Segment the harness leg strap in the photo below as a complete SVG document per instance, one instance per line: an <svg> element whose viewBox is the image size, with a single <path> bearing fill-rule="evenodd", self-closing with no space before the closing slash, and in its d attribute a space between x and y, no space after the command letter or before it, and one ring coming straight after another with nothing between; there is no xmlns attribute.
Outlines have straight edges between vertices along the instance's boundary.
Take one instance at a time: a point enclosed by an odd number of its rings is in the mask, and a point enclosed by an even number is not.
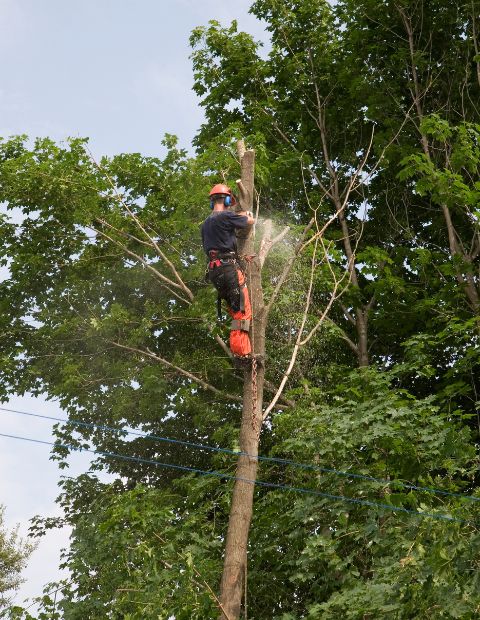
<svg viewBox="0 0 480 620"><path fill-rule="evenodd" d="M231 323L231 330L240 330L242 331L249 332L250 328L250 320L246 319L233 319Z"/></svg>
<svg viewBox="0 0 480 620"><path fill-rule="evenodd" d="M245 312L245 303L244 286L240 286L239 290L240 292L240 312Z"/></svg>

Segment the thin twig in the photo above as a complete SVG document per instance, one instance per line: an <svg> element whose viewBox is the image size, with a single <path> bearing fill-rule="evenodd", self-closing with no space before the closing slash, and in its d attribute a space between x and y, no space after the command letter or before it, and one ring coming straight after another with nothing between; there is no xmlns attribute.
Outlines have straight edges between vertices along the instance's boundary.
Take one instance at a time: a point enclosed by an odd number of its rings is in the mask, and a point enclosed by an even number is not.
<svg viewBox="0 0 480 620"><path fill-rule="evenodd" d="M314 249L311 266L310 280L305 307L301 323L296 341L289 364L285 372L275 396L267 407L263 414L263 420L265 420L274 407L283 391L286 383L294 366L299 349L303 332L308 315L308 311L310 307L315 269L316 253L318 244L316 242Z"/></svg>
<svg viewBox="0 0 480 620"><path fill-rule="evenodd" d="M185 283L179 274L173 263L169 260L165 253L161 249L155 240L147 231L139 219L122 198L113 180L106 169L98 163L86 145L86 150L90 158L100 172L105 175L113 190L117 199L135 223L152 245L159 256L167 265L172 272L180 288L184 291L188 298L192 301L194 296L192 292Z"/></svg>
<svg viewBox="0 0 480 620"><path fill-rule="evenodd" d="M165 288L178 299L190 306L192 302L186 299L174 291L173 288L183 291L182 287L165 276L141 256L131 250L125 245L99 229L89 226L87 227L94 231L121 249L127 254L133 257L137 261L141 263L144 267L152 272L162 283Z"/></svg>
<svg viewBox="0 0 480 620"><path fill-rule="evenodd" d="M265 308L265 317L268 317L274 302L280 291L293 266L295 261L302 250L304 246L304 242L310 230L315 222L315 218L312 218L303 231L299 241L294 249L293 253L285 266L283 271L271 296L268 303Z"/></svg>
<svg viewBox="0 0 480 620"><path fill-rule="evenodd" d="M300 346L304 346L313 336L318 330L324 321L334 301L343 295L349 287L351 280L351 274L350 270L346 269L341 277L338 281L330 262L328 255L329 248L325 248L323 238L320 238L327 264L334 281L334 287L331 293L330 299L324 311L316 324L305 338L300 342ZM336 294L343 280L348 276L348 282L340 293Z"/></svg>

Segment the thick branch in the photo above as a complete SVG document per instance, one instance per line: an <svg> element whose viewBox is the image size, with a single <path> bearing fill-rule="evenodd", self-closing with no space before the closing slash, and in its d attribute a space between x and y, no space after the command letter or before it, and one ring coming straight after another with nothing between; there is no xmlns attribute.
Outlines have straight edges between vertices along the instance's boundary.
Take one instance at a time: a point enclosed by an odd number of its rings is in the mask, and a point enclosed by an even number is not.
<svg viewBox="0 0 480 620"><path fill-rule="evenodd" d="M344 314L348 321L354 325L356 324L356 323L355 319L347 308L342 304L340 304L340 306Z"/></svg>
<svg viewBox="0 0 480 620"><path fill-rule="evenodd" d="M475 6L473 0L471 1L472 8L472 20L473 40L475 52L475 56L477 57L476 64L476 69L478 85L480 86L480 62L479 58L480 54L480 49L478 40L477 36L476 25Z"/></svg>
<svg viewBox="0 0 480 620"><path fill-rule="evenodd" d="M348 345L354 353L358 356L358 347L349 337L344 330L333 321L330 317L326 317L326 320L333 325L335 329L339 332L340 337L347 342Z"/></svg>
<svg viewBox="0 0 480 620"><path fill-rule="evenodd" d="M413 97L418 119L421 122L423 118L423 108L422 110L420 87L415 60L415 49L411 19L407 16L403 7L396 5L397 10L402 18L406 32L407 32L409 47L411 64L411 68L414 86L414 90ZM429 156L429 148L428 141L425 135L421 133L421 141L422 147L426 155Z"/></svg>

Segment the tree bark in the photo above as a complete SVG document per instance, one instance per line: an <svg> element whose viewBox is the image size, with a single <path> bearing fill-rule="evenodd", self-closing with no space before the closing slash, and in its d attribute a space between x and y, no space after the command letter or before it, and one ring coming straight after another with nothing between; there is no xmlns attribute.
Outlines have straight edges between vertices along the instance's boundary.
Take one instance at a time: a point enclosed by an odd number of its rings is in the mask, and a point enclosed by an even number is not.
<svg viewBox="0 0 480 620"><path fill-rule="evenodd" d="M476 316L480 313L480 300L474 277L471 272L463 274L460 267L455 267L457 282L463 287L468 300ZM459 242L457 240L457 235L451 217L450 210L446 205L442 205L442 209L446 223L451 257L455 260L455 256L460 256L465 263L471 263L471 260L467 253L461 249Z"/></svg>
<svg viewBox="0 0 480 620"><path fill-rule="evenodd" d="M359 367L364 367L369 366L368 345L368 326L369 306L355 308L355 316L354 323L357 335L356 353ZM351 282L353 286L360 288L355 263L355 255L350 240L350 234L344 211L339 195L335 195L335 207L338 214L338 219L342 230L344 247L349 269Z"/></svg>
<svg viewBox="0 0 480 620"><path fill-rule="evenodd" d="M224 564L220 587L220 600L224 611L219 615L220 620L238 620L241 612L244 589L249 531L253 511L254 483L256 479L258 464L258 448L262 419L264 372L263 360L254 371L254 364L244 370L243 404L240 437L240 451L249 455L241 455L238 460L232 498L224 557ZM255 257L252 230L249 235L238 239L238 250L239 256L253 257L246 261L246 279L252 306L252 327L250 333L253 354L256 359L259 355L264 361L265 351L265 319L260 260ZM237 147L242 168L240 199L240 205L243 210L253 210L254 176L254 151L246 151L241 141Z"/></svg>
<svg viewBox="0 0 480 620"><path fill-rule="evenodd" d="M369 366L368 347L368 309L362 310L364 309L356 308L356 322L358 341L357 347L358 349L358 363L359 367L365 367Z"/></svg>

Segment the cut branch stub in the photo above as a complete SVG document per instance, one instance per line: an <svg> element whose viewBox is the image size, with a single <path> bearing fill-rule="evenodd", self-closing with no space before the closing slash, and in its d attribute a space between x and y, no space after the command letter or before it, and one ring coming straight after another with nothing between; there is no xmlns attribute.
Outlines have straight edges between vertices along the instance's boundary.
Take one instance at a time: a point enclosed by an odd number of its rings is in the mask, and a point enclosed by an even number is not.
<svg viewBox="0 0 480 620"><path fill-rule="evenodd" d="M243 141L237 142L237 148L240 160L241 168L241 179L236 181L239 193L239 203L236 209L238 211L253 211L254 181L255 150L246 150ZM246 240L251 238L251 229L237 229L236 233L238 238L244 240L243 245L249 245ZM253 248L239 247L239 254L253 254Z"/></svg>
<svg viewBox="0 0 480 620"><path fill-rule="evenodd" d="M237 153L241 168L241 179L237 180L236 182L239 192L239 204L236 210L253 211L254 179L255 151L246 149L243 139L237 142Z"/></svg>
<svg viewBox="0 0 480 620"><path fill-rule="evenodd" d="M249 196L248 192L244 186L241 179L237 179L236 182L239 193L239 203L237 207L237 211L248 211L249 209L243 205L250 204Z"/></svg>

